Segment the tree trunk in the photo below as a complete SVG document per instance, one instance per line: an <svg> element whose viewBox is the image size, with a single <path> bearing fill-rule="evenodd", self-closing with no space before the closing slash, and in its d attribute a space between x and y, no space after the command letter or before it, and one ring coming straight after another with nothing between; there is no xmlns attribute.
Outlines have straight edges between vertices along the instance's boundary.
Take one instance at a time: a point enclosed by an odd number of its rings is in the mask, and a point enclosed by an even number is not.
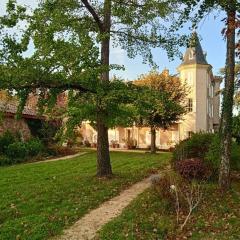
<svg viewBox="0 0 240 240"><path fill-rule="evenodd" d="M219 172L219 186L223 191L227 190L230 186L230 159L231 153L232 131L232 118L233 106L234 86L234 82L235 74L234 70L235 66L235 20L236 10L228 10L227 13L227 51L225 73L225 87L223 96L222 113L221 132L220 130L221 142L221 160ZM231 8L232 4L230 7Z"/></svg>
<svg viewBox="0 0 240 240"><path fill-rule="evenodd" d="M108 134L108 128L104 121L106 115L105 111L101 107L101 99L99 99L97 109L97 130L98 134L97 141L97 175L101 177L112 175L112 170L111 166L109 149ZM102 66L106 67L108 69L101 74L101 83L103 87L109 84L109 64L110 42L110 38L111 16L111 0L104 0L104 15L103 28L101 31L102 36L101 47L101 62Z"/></svg>
<svg viewBox="0 0 240 240"><path fill-rule="evenodd" d="M156 131L155 127L151 126L151 153L154 153L152 154L156 153Z"/></svg>
<svg viewBox="0 0 240 240"><path fill-rule="evenodd" d="M109 150L108 133L108 129L101 119L98 119L97 124L97 129L98 133L97 138L97 176L102 177L112 175L112 170L111 166Z"/></svg>

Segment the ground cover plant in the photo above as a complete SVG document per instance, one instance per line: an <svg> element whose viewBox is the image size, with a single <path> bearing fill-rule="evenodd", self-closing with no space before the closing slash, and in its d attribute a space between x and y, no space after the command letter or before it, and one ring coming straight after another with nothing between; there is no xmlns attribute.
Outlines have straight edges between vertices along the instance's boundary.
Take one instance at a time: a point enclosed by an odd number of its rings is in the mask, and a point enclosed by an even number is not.
<svg viewBox="0 0 240 240"><path fill-rule="evenodd" d="M8 167L0 167L0 187L1 191L0 202L0 240L19 239L27 239L31 240L38 239L46 239L60 233L65 227L69 226L84 215L91 209L96 208L101 203L119 194L121 190L142 179L153 172L169 163L170 153L163 153L154 155L141 153L125 153L119 152L115 153L111 153L115 175L110 179L100 179L95 176L95 164L96 152L88 152L86 155L80 156L73 159L60 161L37 164L24 164Z"/></svg>

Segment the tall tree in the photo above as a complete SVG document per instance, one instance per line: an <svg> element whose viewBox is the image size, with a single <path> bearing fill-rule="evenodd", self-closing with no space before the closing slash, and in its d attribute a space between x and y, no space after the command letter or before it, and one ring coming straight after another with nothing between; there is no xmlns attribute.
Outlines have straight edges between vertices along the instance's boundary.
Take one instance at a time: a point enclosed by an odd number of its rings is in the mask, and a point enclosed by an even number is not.
<svg viewBox="0 0 240 240"><path fill-rule="evenodd" d="M169 128L173 124L177 122L185 112L185 104L184 100L188 93L188 89L187 84L183 82L176 76L169 75L168 70L165 70L161 73L155 71L151 71L150 73L143 75L137 80L134 83L139 86L146 86L162 95L160 100L154 95L149 95L149 105L146 106L142 104L139 105L140 109L140 117L142 124L151 127L151 153L156 153L156 130L160 128L165 129ZM144 101L147 100L145 96Z"/></svg>
<svg viewBox="0 0 240 240"><path fill-rule="evenodd" d="M176 24L178 28L182 26L184 22L188 21L190 16L193 15L193 24L195 28L198 23L205 15L210 13L212 10L219 9L225 12L226 16L225 21L225 28L222 30L226 37L227 46L226 47L226 55L225 78L225 86L223 95L221 127L220 136L221 134L221 161L219 175L219 187L223 190L229 189L230 179L230 151L231 147L232 125L233 100L234 92L234 80L235 72L234 74L235 62L235 48L236 50L235 39L236 38L235 31L238 26L239 28L239 21L236 14L240 9L240 5L239 1L235 0L206 0L196 1L182 0L181 2L185 5L185 9L184 13L180 17L179 23Z"/></svg>
<svg viewBox="0 0 240 240"><path fill-rule="evenodd" d="M115 46L125 49L130 57L134 57L140 53L145 61L153 64L151 49L155 47L161 47L168 50L169 55L176 53L178 46L184 44L185 38L180 38L166 33L162 20L172 11L176 3L154 0L129 1L113 0L96 1L84 0L42 0L32 14L27 15L25 8L17 6L14 0L9 0L7 7L8 14L1 18L1 26L14 29L18 22L24 20L26 24L26 28L21 35L17 38L6 35L2 39L1 63L5 64L1 66L1 70L7 74L1 76L3 80L1 84L1 88L9 88L17 90L23 100L33 88L42 88L41 94L45 96L46 92L54 99L59 92L66 90L73 90L83 94L89 92L96 95L96 126L98 134L97 155L97 176L106 176L112 174L109 152L108 133L108 121L109 117L108 109L101 97L108 95L108 89L112 87L109 78L109 70L117 69L121 66L111 65L109 60L110 50L110 41ZM25 53L30 47L32 43L35 50L32 56L26 57Z"/></svg>
<svg viewBox="0 0 240 240"><path fill-rule="evenodd" d="M226 34L227 44L227 51L225 73L225 86L223 95L222 112L222 117L220 133L221 135L221 147L222 151L221 158L221 162L219 172L219 184L222 190L228 189L230 184L230 161L231 153L232 131L232 122L233 106L234 90L235 70L234 72L235 66L235 30L236 8L235 1L230 1L226 9L227 14L227 18L226 22L227 26Z"/></svg>

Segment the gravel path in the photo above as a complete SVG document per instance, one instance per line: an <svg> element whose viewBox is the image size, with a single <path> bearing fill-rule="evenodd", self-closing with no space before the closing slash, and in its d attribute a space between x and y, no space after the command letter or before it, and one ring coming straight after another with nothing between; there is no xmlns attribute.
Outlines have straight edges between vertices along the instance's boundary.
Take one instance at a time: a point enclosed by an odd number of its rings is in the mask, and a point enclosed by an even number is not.
<svg viewBox="0 0 240 240"><path fill-rule="evenodd" d="M27 164L38 164L42 163L51 162L70 159L80 156L81 156L86 154L86 152L81 152L79 153L74 154L61 157L52 159L44 160L36 161L38 162L26 163Z"/></svg>
<svg viewBox="0 0 240 240"><path fill-rule="evenodd" d="M123 191L119 195L104 203L100 207L96 209L91 211L78 221L74 225L68 229L64 231L63 235L53 239L64 240L88 240L93 239L96 235L97 231L101 229L101 227L110 221L114 218L120 215L123 209L130 204L130 202L136 198L140 194L148 188L150 187L150 182L149 178L148 178L131 186L129 189Z"/></svg>

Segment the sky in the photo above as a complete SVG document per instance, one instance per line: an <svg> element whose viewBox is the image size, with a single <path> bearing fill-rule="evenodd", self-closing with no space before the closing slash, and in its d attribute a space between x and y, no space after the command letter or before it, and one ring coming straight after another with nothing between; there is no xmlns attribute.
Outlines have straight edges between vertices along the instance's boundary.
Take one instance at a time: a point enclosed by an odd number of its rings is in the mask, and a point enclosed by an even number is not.
<svg viewBox="0 0 240 240"><path fill-rule="evenodd" d="M224 26L221 20L224 16L223 14L216 18L215 17L216 14L212 14L206 18L200 24L197 30L198 35L200 36L202 48L207 54L207 59L208 63L212 65L214 74L217 75L220 68L224 66L225 62L226 43L221 34L221 32ZM151 69L150 65L144 64L143 65L141 56L137 56L136 58L132 59L128 58L125 51L119 48L111 48L110 62L115 64L124 65L126 71L116 71L111 73L121 77L124 79L133 80L138 78L142 74L149 72ZM180 65L181 61L177 56L173 61L169 60L165 51L161 49L153 49L153 54L154 60L158 66L158 70L161 71L165 68L169 69L171 74L176 74L177 72L176 68ZM34 8L37 4L38 0L16 0L20 4L26 4ZM0 15L4 14L7 0L0 0ZM184 54L185 50L184 48L180 50ZM183 33L189 34L191 32L189 31Z"/></svg>

